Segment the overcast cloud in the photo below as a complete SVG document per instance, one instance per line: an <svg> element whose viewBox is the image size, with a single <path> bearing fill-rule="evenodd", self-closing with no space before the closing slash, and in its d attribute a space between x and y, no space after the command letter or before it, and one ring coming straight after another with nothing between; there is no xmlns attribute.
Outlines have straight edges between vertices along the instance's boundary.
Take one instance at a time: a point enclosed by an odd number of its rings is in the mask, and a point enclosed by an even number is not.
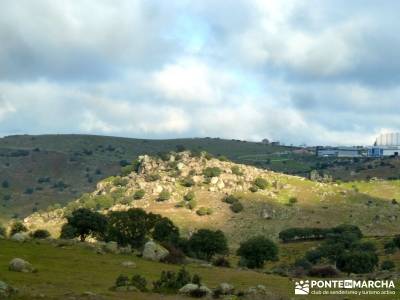
<svg viewBox="0 0 400 300"><path fill-rule="evenodd" d="M400 131L400 37L398 33L400 1L280 0L189 1L81 0L58 1L46 0L2 0L0 6L0 134L84 133L149 138L197 137L205 136L259 140L265 137L291 144L371 144L378 133L386 131Z"/></svg>

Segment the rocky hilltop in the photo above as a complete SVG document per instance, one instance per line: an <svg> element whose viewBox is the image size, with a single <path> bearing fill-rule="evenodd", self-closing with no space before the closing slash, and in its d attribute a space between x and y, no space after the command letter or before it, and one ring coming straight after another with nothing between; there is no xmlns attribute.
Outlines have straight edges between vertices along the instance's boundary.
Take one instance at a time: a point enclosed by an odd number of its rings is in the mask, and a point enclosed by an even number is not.
<svg viewBox="0 0 400 300"><path fill-rule="evenodd" d="M137 207L169 217L179 226L184 234L189 234L196 229L205 227L222 229L230 239L231 243L235 245L245 238L257 234L262 234L276 239L279 231L285 228L298 226L321 227L329 227L344 223L357 224L373 234L383 235L395 229L397 217L392 210L391 203L382 199L375 199L339 185L314 182L302 178L260 169L250 166L232 163L223 157L215 158L206 153L194 153L186 152L164 154L160 156L142 156L121 170L121 175L108 178L99 182L92 193L85 194L65 207L43 212L37 212L23 220L30 229L45 228L57 236L68 215L77 207L85 207L106 213L111 210L126 210L132 207ZM332 218L333 214L339 218Z"/></svg>

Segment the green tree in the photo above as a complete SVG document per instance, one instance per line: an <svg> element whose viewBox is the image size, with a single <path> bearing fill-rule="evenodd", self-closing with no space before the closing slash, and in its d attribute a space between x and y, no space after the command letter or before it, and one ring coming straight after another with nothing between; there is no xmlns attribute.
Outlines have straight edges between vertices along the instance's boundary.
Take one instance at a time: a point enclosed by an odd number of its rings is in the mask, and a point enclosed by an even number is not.
<svg viewBox="0 0 400 300"><path fill-rule="evenodd" d="M210 260L214 254L226 254L228 250L227 239L221 230L214 231L206 229L200 229L189 238L188 244L191 254L198 258L203 259Z"/></svg>
<svg viewBox="0 0 400 300"><path fill-rule="evenodd" d="M346 252L339 257L336 263L338 269L349 274L352 273L360 274L365 273L369 273L373 271L378 264L378 256L373 252Z"/></svg>
<svg viewBox="0 0 400 300"><path fill-rule="evenodd" d="M162 218L162 219L158 221L155 225L153 230L152 235L155 240L159 242L168 242L174 244L176 244L179 238L179 230L177 226L175 226L171 220L167 218Z"/></svg>
<svg viewBox="0 0 400 300"><path fill-rule="evenodd" d="M278 248L276 244L270 240L262 236L256 236L240 244L237 254L241 257L241 260L243 264L250 268L263 268L265 261L272 261L278 259Z"/></svg>
<svg viewBox="0 0 400 300"><path fill-rule="evenodd" d="M92 235L103 236L106 230L107 225L107 218L103 215L97 212L94 212L86 208L79 208L72 213L72 215L67 218L67 224L71 226L71 227L75 229L75 236L80 238L81 241L85 241L87 236Z"/></svg>

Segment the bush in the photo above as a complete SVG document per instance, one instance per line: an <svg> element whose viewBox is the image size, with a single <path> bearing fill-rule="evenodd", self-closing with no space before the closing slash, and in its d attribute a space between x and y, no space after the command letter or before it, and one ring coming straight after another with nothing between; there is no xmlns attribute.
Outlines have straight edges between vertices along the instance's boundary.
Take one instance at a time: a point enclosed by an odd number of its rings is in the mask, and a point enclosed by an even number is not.
<svg viewBox="0 0 400 300"><path fill-rule="evenodd" d="M142 292L146 292L147 290L147 282L145 278L138 274L134 275L133 275L130 281L130 284L135 287L140 291Z"/></svg>
<svg viewBox="0 0 400 300"><path fill-rule="evenodd" d="M225 162L229 161L229 159L225 156L221 155L217 157L218 159L219 160Z"/></svg>
<svg viewBox="0 0 400 300"><path fill-rule="evenodd" d="M395 269L395 265L393 261L389 260L386 260L381 263L381 270L386 270L390 271Z"/></svg>
<svg viewBox="0 0 400 300"><path fill-rule="evenodd" d="M128 276L124 275L122 275L122 274L118 276L115 282L115 286L117 287L128 286L129 284L129 280Z"/></svg>
<svg viewBox="0 0 400 300"><path fill-rule="evenodd" d="M237 254L241 257L241 263L250 268L260 268L264 266L265 261L276 260L278 257L278 248L275 243L268 239L262 236L256 236L240 244Z"/></svg>
<svg viewBox="0 0 400 300"><path fill-rule="evenodd" d="M181 288L187 284L192 282L192 278L189 272L184 268L182 268L176 273L172 271L162 271L160 277L157 281L153 282L153 291L160 293L175 293Z"/></svg>
<svg viewBox="0 0 400 300"><path fill-rule="evenodd" d="M249 190L253 193L257 192L258 191L258 187L254 185L250 187Z"/></svg>
<svg viewBox="0 0 400 300"><path fill-rule="evenodd" d="M152 235L153 239L159 242L166 242L174 244L178 242L179 236L179 230L170 219L166 218L161 219L155 223L154 228L152 232Z"/></svg>
<svg viewBox="0 0 400 300"><path fill-rule="evenodd" d="M10 236L12 236L17 233L23 232L27 232L28 230L24 224L20 222L15 222L11 227L10 232Z"/></svg>
<svg viewBox="0 0 400 300"><path fill-rule="evenodd" d="M0 236L5 237L6 237L6 228L1 225L0 226Z"/></svg>
<svg viewBox="0 0 400 300"><path fill-rule="evenodd" d="M305 270L310 270L312 268L312 264L306 259L302 258L301 259L297 259L294 264L295 267L300 267L304 269Z"/></svg>
<svg viewBox="0 0 400 300"><path fill-rule="evenodd" d="M223 200L223 202L230 204L232 204L240 201L239 200L237 197L236 197L232 195L228 195L230 196L226 196Z"/></svg>
<svg viewBox="0 0 400 300"><path fill-rule="evenodd" d="M288 204L291 205L293 205L298 202L297 198L295 197L290 197L289 200Z"/></svg>
<svg viewBox="0 0 400 300"><path fill-rule="evenodd" d="M112 182L114 186L126 186L128 183L129 182L128 179L120 177L115 177Z"/></svg>
<svg viewBox="0 0 400 300"><path fill-rule="evenodd" d="M37 229L39 230L35 230L32 234L32 237L36 239L45 239L49 237L50 237L50 233L46 230L42 229Z"/></svg>
<svg viewBox="0 0 400 300"><path fill-rule="evenodd" d="M162 244L169 252L169 253L163 260L162 258L162 262L172 264L176 264L180 265L184 263L185 263L186 258L184 252L176 246L169 243L164 243Z"/></svg>
<svg viewBox="0 0 400 300"><path fill-rule="evenodd" d="M219 267L223 267L230 268L230 266L231 266L229 261L226 257L222 256L221 256L217 257L217 258L213 260L213 265Z"/></svg>
<svg viewBox="0 0 400 300"><path fill-rule="evenodd" d="M3 180L2 183L2 188L9 188L10 185L8 181L7 180Z"/></svg>
<svg viewBox="0 0 400 300"><path fill-rule="evenodd" d="M196 211L197 215L202 216L207 215L211 215L213 211L211 210L213 209L202 207L201 207Z"/></svg>
<svg viewBox="0 0 400 300"><path fill-rule="evenodd" d="M393 242L397 248L400 248L400 235L396 235L393 239Z"/></svg>
<svg viewBox="0 0 400 300"><path fill-rule="evenodd" d="M243 173L239 167L235 165L236 166L232 166L231 169L231 170L234 175L241 176L243 175Z"/></svg>
<svg viewBox="0 0 400 300"><path fill-rule="evenodd" d="M218 177L221 173L222 172L220 168L216 167L208 167L203 171L203 175L207 178Z"/></svg>
<svg viewBox="0 0 400 300"><path fill-rule="evenodd" d="M186 201L190 201L195 199L195 193L193 191L189 191L184 197L185 202Z"/></svg>
<svg viewBox="0 0 400 300"><path fill-rule="evenodd" d="M254 185L258 187L258 188L263 190L267 188L268 184L268 182L263 178L259 177L254 180Z"/></svg>
<svg viewBox="0 0 400 300"><path fill-rule="evenodd" d="M396 252L397 248L396 243L392 240L387 242L384 244L385 253L388 254L392 254Z"/></svg>
<svg viewBox="0 0 400 300"><path fill-rule="evenodd" d="M157 201L162 202L170 199L171 195L169 194L171 193L166 190L163 190L158 196Z"/></svg>
<svg viewBox="0 0 400 300"><path fill-rule="evenodd" d="M231 212L237 213L241 212L243 210L243 206L240 202L237 202L233 203L230 207L230 209L233 211Z"/></svg>
<svg viewBox="0 0 400 300"><path fill-rule="evenodd" d="M149 174L145 175L145 181L148 182L154 182L161 179L161 176L159 174L155 173L151 174Z"/></svg>
<svg viewBox="0 0 400 300"><path fill-rule="evenodd" d="M308 275L312 277L320 277L324 278L329 277L335 277L339 275L339 273L335 267L329 265L327 266L317 266L313 267L309 270Z"/></svg>
<svg viewBox="0 0 400 300"><path fill-rule="evenodd" d="M187 202L187 207L191 210L195 209L197 205L197 201L194 199L191 200Z"/></svg>
<svg viewBox="0 0 400 300"><path fill-rule="evenodd" d="M227 239L221 230L214 231L206 229L200 229L192 235L188 241L189 250L191 255L197 258L202 259L210 260L214 254L226 254L228 250Z"/></svg>
<svg viewBox="0 0 400 300"><path fill-rule="evenodd" d="M61 231L60 238L63 239L74 239L76 236L76 229L72 226L69 224L67 223L62 226Z"/></svg>
<svg viewBox="0 0 400 300"><path fill-rule="evenodd" d="M135 171L135 167L132 165L126 165L125 167L124 165L121 169L121 174L122 176L126 176Z"/></svg>
<svg viewBox="0 0 400 300"><path fill-rule="evenodd" d="M145 190L141 189L136 191L135 192L133 196L134 199L137 200L142 199L145 195Z"/></svg>
<svg viewBox="0 0 400 300"><path fill-rule="evenodd" d="M185 187L191 187L195 185L195 184L194 180L190 177L187 177L181 180L181 185Z"/></svg>

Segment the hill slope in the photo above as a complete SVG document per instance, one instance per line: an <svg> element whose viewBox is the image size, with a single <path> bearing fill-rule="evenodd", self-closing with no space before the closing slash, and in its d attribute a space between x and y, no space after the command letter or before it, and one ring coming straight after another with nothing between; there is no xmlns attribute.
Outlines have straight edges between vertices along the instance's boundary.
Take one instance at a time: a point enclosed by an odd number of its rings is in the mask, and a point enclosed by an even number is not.
<svg viewBox="0 0 400 300"><path fill-rule="evenodd" d="M292 176L207 157L203 154L199 157L186 152L162 158L142 156L138 165L138 172L132 171L121 177L111 177L99 182L94 191L69 204L64 208L47 212L35 213L24 220L31 229L40 228L49 229L55 235L65 220L65 216L78 207L84 207L100 210L105 213L109 210L124 210L134 206L169 217L187 234L199 228L221 229L226 233L233 249L242 241L259 233L275 239L281 230L290 227L331 227L344 223L357 224L366 235L391 235L398 232L398 223L400 212L398 205L389 198L373 196L359 192L356 188L343 185L318 183L300 177ZM234 195L243 206L243 210L236 213L231 210L231 204L222 201L227 195ZM261 177L267 182L266 188L251 192L250 190ZM190 209L191 204L183 199L189 192L193 192L197 203L195 208ZM145 191L142 199L135 199L135 194L141 190Z"/></svg>
<svg viewBox="0 0 400 300"><path fill-rule="evenodd" d="M56 203L63 205L76 198L85 192L91 191L99 180L118 173L122 164L142 154L153 154L175 150L177 146L194 150L206 150L215 155L223 155L237 161L241 155L255 155L283 151L285 147L265 145L258 143L246 142L242 141L205 138L187 139L155 140L134 139L102 136L78 135L41 135L37 136L21 135L19 136L11 136L0 139L0 204L2 208L0 217L7 218L13 216L25 216L39 209L44 209Z"/></svg>

